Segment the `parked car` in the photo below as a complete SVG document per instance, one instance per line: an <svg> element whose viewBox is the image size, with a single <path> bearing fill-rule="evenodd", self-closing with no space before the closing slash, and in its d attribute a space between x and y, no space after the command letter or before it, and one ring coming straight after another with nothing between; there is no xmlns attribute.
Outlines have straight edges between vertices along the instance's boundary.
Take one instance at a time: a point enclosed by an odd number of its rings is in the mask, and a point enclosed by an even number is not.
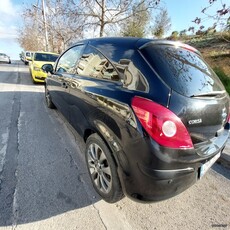
<svg viewBox="0 0 230 230"><path fill-rule="evenodd" d="M86 143L85 159L94 188L103 199L111 203L120 200L124 194L133 199L144 202L151 202L166 199L182 192L199 180L219 157L224 148L229 135L229 97L220 81L211 68L206 64L201 55L195 48L178 42L158 40L131 38L102 38L98 39L83 40L68 49L60 56L55 65L43 65L43 69L50 73L46 80L45 87L45 98L49 108L57 107L83 138Z"/></svg>
<svg viewBox="0 0 230 230"><path fill-rule="evenodd" d="M11 64L11 60L9 56L4 53L0 53L0 62L4 62L10 64Z"/></svg>
<svg viewBox="0 0 230 230"><path fill-rule="evenodd" d="M33 52L31 51L25 51L24 56L24 64L27 65L28 65L30 61L31 61L33 56Z"/></svg>
<svg viewBox="0 0 230 230"><path fill-rule="evenodd" d="M22 51L19 55L21 61L24 62L25 58L25 53Z"/></svg>
<svg viewBox="0 0 230 230"><path fill-rule="evenodd" d="M59 55L55 53L47 52L34 52L34 54L29 66L29 68L33 82L44 82L45 78L47 77L47 73L42 70L41 67L46 63L50 64L54 64Z"/></svg>

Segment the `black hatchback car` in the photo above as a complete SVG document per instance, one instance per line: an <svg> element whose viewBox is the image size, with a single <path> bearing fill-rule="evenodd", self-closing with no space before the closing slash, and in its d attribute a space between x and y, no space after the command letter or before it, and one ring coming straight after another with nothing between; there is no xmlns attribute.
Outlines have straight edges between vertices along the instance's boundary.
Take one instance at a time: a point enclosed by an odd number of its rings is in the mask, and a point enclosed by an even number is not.
<svg viewBox="0 0 230 230"><path fill-rule="evenodd" d="M43 66L43 70L50 73L46 80L45 87L46 102L49 108L57 107L75 129L84 139L86 143L86 149L85 154L87 166L94 188L106 202L115 202L122 198L124 194L133 199L145 202L159 201L173 196L183 191L199 180L219 157L225 145L229 135L229 97L220 81L211 68L207 65L198 51L192 47L178 42L132 38L100 38L81 41L68 49L58 59L54 67L47 64Z"/></svg>

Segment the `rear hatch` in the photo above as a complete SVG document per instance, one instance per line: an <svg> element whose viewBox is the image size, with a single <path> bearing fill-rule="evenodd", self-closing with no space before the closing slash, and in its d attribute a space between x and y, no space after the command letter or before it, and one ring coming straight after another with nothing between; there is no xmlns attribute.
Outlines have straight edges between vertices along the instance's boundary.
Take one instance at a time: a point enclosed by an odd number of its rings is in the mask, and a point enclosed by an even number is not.
<svg viewBox="0 0 230 230"><path fill-rule="evenodd" d="M176 114L182 121L188 130L193 142L195 148L198 154L204 156L210 155L216 153L222 149L227 140L229 126L227 123L229 111L229 97L219 79L210 67L205 62L199 52L192 47L184 44L173 42L158 42L151 42L141 48L141 52L147 60L153 69L157 74L171 89L171 93L168 108Z"/></svg>

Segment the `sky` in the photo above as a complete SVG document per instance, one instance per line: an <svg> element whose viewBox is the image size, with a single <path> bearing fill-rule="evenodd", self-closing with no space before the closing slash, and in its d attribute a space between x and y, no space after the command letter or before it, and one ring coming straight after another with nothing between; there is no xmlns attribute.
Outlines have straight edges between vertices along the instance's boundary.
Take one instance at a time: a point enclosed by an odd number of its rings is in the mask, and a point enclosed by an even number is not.
<svg viewBox="0 0 230 230"><path fill-rule="evenodd" d="M37 0L0 0L0 52L3 52L10 56L12 60L19 59L19 54L23 49L19 45L17 41L18 32L18 28L22 25L22 9L26 6L30 6L37 3ZM191 26L196 26L192 21L197 17L205 17L201 14L201 10L205 7L209 5L209 0L161 0L161 6L164 6L168 11L168 13L171 19L171 30L169 31L170 35L172 31L179 31L187 29ZM220 5L221 0L218 0L209 11L210 14L221 8ZM205 28L211 27L213 23L210 19L205 21ZM223 4L225 1L226 3L230 0L222 0Z"/></svg>

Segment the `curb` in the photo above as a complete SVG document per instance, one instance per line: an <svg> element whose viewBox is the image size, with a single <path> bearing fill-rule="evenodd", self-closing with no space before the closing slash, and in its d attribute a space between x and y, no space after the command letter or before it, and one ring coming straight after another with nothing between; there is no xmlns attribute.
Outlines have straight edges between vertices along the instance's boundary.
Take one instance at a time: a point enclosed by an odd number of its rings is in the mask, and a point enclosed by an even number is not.
<svg viewBox="0 0 230 230"><path fill-rule="evenodd" d="M222 153L220 158L219 158L217 162L224 166L226 168L230 169L230 156L224 153Z"/></svg>
<svg viewBox="0 0 230 230"><path fill-rule="evenodd" d="M228 139L228 142L220 157L217 162L218 162L225 167L229 169L230 169L230 142Z"/></svg>

